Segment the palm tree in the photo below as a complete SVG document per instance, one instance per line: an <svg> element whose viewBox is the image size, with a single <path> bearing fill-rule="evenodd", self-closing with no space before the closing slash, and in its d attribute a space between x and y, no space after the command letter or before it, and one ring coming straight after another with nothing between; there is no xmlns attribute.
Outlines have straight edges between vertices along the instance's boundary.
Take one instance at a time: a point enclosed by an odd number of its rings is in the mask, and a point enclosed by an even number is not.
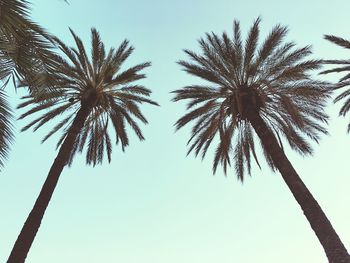
<svg viewBox="0 0 350 263"><path fill-rule="evenodd" d="M320 74L326 74L336 72L345 72L347 75L343 76L335 86L334 89L342 88L350 85L350 60L324 60L324 64L342 65L329 70L322 71ZM344 116L347 114L350 108L350 90L345 90L337 96L334 100L335 103L341 100L346 99L343 105L340 110L339 115ZM337 45L350 50L350 41L342 38L331 35L325 35L324 38L329 41ZM350 132L350 122L347 128L347 132Z"/></svg>
<svg viewBox="0 0 350 263"><path fill-rule="evenodd" d="M225 175L228 167L233 163L238 179L243 181L245 173L251 174L251 160L254 159L260 168L256 151L256 134L262 148L266 161L273 170L278 170L300 206L322 245L330 262L350 262L349 254L324 213L287 158L283 149L281 137L286 139L291 148L304 155L311 154L312 150L305 137L318 142L320 135L328 133L322 124L327 122L327 116L324 112L323 108L329 96L327 83L312 79L310 72L321 67L321 60L304 60L311 52L310 47L296 48L294 43L283 41L288 29L280 25L275 26L262 44L258 48L259 28L259 17L250 29L245 44L242 44L240 26L239 22L235 21L232 40L225 32L220 36L214 33L206 33L206 38L198 40L202 54L187 50L183 50L190 58L189 62L182 60L178 62L186 72L203 80L202 84L186 86L174 91L175 95L173 101L188 100L187 109L190 111L176 122L176 129L180 129L190 122L195 121L189 141L189 153L194 151L196 157L200 152L203 159L215 137L219 138L214 157L213 170L214 174L219 164L223 166Z"/></svg>
<svg viewBox="0 0 350 263"><path fill-rule="evenodd" d="M77 48L68 47L56 37L55 41L62 52L67 56L68 60L60 56L56 55L56 70L53 77L56 78L56 86L49 96L45 95L40 97L26 96L24 101L18 108L33 106L19 118L21 119L44 110L44 114L32 121L22 129L23 131L32 127L36 130L54 118L69 112L42 140L45 141L59 130L64 130L58 142L59 152L51 167L46 180L32 210L29 215L14 246L8 261L10 263L17 263L24 262L28 252L38 230L45 212L64 166L71 163L76 152L82 152L86 144L86 163L94 166L103 161L104 153L111 162L112 144L107 124L111 123L116 135L116 144L120 143L123 151L129 143L126 126L130 126L140 140L144 140L143 135L135 118L146 124L148 122L140 110L138 104L146 103L156 105L158 104L148 98L152 91L132 82L146 77L141 71L150 66L149 62L139 64L124 71L120 71L121 64L132 54L133 49L126 40L116 49L111 48L107 54L98 32L92 28L92 44L91 59L89 59L81 39L71 30Z"/></svg>
<svg viewBox="0 0 350 263"><path fill-rule="evenodd" d="M28 83L29 91L42 91L41 87L46 83L50 83L46 73L51 69L52 52L50 48L54 47L50 41L50 35L38 25L29 19L29 9L28 2L23 0L8 0L4 1L0 0L0 82L2 82L0 96L0 112L2 117L0 119L0 167L4 166L4 161L7 159L10 146L13 139L12 124L12 112L7 102L7 98L4 89L11 79L16 87L16 81L25 79Z"/></svg>

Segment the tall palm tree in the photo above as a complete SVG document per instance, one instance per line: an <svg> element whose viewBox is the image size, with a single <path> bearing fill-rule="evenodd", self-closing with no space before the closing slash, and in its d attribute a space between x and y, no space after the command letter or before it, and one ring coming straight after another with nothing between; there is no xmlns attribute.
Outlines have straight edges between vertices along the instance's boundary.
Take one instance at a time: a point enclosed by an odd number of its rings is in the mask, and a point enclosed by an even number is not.
<svg viewBox="0 0 350 263"><path fill-rule="evenodd" d="M325 74L337 72L337 73L342 72L347 73L339 81L335 86L334 89L339 89L350 85L350 59L344 60L324 60L325 65L326 64L341 65L332 69L326 70L321 72L321 74ZM337 102L344 99L345 101L343 105L340 110L339 115L344 116L349 112L350 106L350 90L348 89L337 95L333 102ZM329 41L337 45L350 50L350 41L343 38L331 35L325 35L324 38ZM347 129L348 132L350 132L350 124L349 122Z"/></svg>
<svg viewBox="0 0 350 263"><path fill-rule="evenodd" d="M262 148L266 161L273 170L278 170L300 206L322 245L330 262L350 262L349 254L324 213L287 158L283 149L281 137L285 138L291 148L304 155L311 154L312 150L307 138L318 142L320 135L328 133L322 124L328 121L323 109L329 94L326 90L328 84L311 78L310 72L321 67L321 60L304 60L311 52L310 47L296 48L294 43L283 41L288 29L279 25L275 26L262 44L258 47L260 18L258 18L251 28L244 45L242 41L239 21L234 23L232 40L225 32L220 36L214 32L199 40L202 55L186 49L185 53L190 57L190 61L179 61L185 72L205 80L198 85L190 85L174 91L175 95L173 101L188 100L187 109L190 111L176 122L177 130L194 120L192 135L188 141L189 147L188 153L194 151L196 156L200 153L204 159L210 145L218 139L213 164L213 173L217 170L218 164L222 165L225 173L232 162L238 178L243 181L245 173L251 173L251 159L255 160L260 167L255 147L257 138Z"/></svg>
<svg viewBox="0 0 350 263"><path fill-rule="evenodd" d="M149 62L139 64L123 71L120 70L122 64L134 50L126 40L116 49L111 48L107 54L98 32L92 28L92 50L90 59L80 38L71 30L77 48L66 46L60 39L54 38L61 51L67 56L68 60L60 56L56 56L56 69L53 77L56 78L56 85L49 98L47 95L39 97L27 96L19 108L32 106L27 112L20 116L21 119L44 110L44 114L36 118L21 130L26 130L32 127L36 130L54 118L69 113L59 121L43 139L45 141L59 130L64 130L58 142L59 152L51 167L46 180L32 210L29 215L14 246L8 261L10 263L17 263L24 262L28 252L38 230L45 212L64 166L71 163L76 152L82 152L86 144L86 163L94 166L103 161L104 153L111 162L112 144L107 124L111 123L116 135L115 139L117 144L120 143L123 151L129 143L126 126L130 127L136 134L140 140L145 140L136 119L146 124L148 122L140 110L138 104L146 103L156 105L157 103L149 99L150 90L133 82L146 77L141 71L150 66Z"/></svg>
<svg viewBox="0 0 350 263"><path fill-rule="evenodd" d="M37 24L32 21L29 17L29 6L27 1L23 0L0 0L0 80L1 84L0 101L0 112L2 117L0 119L0 169L4 164L5 159L7 159L10 146L13 139L12 124L12 112L7 102L7 98L4 89L11 79L16 87L16 81L26 79L30 91L39 91L43 85L49 83L49 79L46 74L51 68L50 63L52 59L52 53L51 49L53 45L50 40L50 35Z"/></svg>

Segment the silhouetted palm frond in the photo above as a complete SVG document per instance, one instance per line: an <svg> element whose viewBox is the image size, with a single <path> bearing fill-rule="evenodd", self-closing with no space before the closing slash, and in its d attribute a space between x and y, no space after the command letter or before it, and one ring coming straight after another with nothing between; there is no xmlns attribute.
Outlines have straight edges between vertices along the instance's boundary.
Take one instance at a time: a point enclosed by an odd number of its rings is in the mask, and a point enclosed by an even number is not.
<svg viewBox="0 0 350 263"><path fill-rule="evenodd" d="M8 157L10 146L13 140L13 131L12 122L13 118L11 109L9 105L8 104L6 95L2 89L0 89L0 150L0 167L3 167L4 163L4 162Z"/></svg>
<svg viewBox="0 0 350 263"><path fill-rule="evenodd" d="M338 73L342 72L346 73L339 81L335 86L334 89L340 89L338 88L348 87L350 84L350 59L346 60L324 60L324 63L327 64L341 65L343 66L338 66L332 69L326 70L321 72L320 74ZM349 112L350 106L350 89L344 91L335 98L333 102L337 102L344 99L344 103L340 110L339 115L345 116ZM329 41L337 45L350 50L350 41L342 38L331 35L325 35L324 38ZM347 132L350 132L350 122L347 129Z"/></svg>

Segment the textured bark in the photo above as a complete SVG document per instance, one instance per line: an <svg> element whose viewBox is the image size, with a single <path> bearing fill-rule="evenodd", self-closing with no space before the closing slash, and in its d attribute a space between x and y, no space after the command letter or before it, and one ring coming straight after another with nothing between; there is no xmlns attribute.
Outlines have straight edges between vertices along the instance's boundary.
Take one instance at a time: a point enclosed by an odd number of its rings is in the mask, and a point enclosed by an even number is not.
<svg viewBox="0 0 350 263"><path fill-rule="evenodd" d="M70 128L66 138L60 148L58 154L53 163L36 201L16 241L9 257L7 263L21 263L25 261L29 250L39 229L43 217L46 209L49 203L62 171L68 160L77 136L83 127L84 123L90 112L90 108L87 106L82 106L78 112Z"/></svg>
<svg viewBox="0 0 350 263"><path fill-rule="evenodd" d="M254 129L268 153L271 157L275 165L280 172L285 182L291 191L294 197L297 201L324 249L330 263L350 263L350 257L345 247L323 211L315 199L302 181L283 151L279 145L277 139L268 127L257 111L251 111L248 117L249 120Z"/></svg>

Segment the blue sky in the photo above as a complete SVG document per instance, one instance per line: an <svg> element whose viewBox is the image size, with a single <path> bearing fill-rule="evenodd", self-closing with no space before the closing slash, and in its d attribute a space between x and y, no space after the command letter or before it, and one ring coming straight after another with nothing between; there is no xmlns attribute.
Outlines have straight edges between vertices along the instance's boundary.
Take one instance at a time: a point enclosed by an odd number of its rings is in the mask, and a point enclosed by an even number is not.
<svg viewBox="0 0 350 263"><path fill-rule="evenodd" d="M231 0L201 1L168 0L130 1L105 0L97 1L70 0L70 6L59 0L37 0L32 6L32 18L66 42L73 44L67 27L72 28L88 46L91 26L98 28L107 47L118 46L124 38L128 38L136 50L125 65L131 65L145 61L152 61L152 67L146 70L148 78L141 83L153 90L153 98L161 104L160 108L146 106L142 107L150 123L143 127L146 142L139 142L135 136L131 136L131 143L124 153L115 146L111 164L106 163L96 168L85 166L83 156L78 156L71 167L64 170L58 185L26 262L33 263L83 262L170 263L186 263L279 262L292 263L327 262L323 250L296 202L278 173L274 174L264 165L261 170L254 167L252 177L247 177L243 184L237 180L232 169L226 178L220 169L214 177L211 172L212 154L202 161L186 154L186 142L189 136L189 128L174 133L173 123L184 113L185 105L172 103L170 91L195 82L194 78L187 76L175 62L185 58L182 48L198 50L197 40L207 32L231 32L233 20L238 18L245 33L257 16L262 16L261 30L263 38L274 25L280 23L289 27L288 40L296 41L299 46L312 44L315 58L348 58L350 53L322 39L323 34L332 34L350 38L348 30L350 2L345 0L323 1L235 1ZM39 143L50 125L42 131L19 133L6 166L0 175L0 262L5 262L13 244L38 194L49 169L56 155L55 147L57 136L44 144ZM315 145L314 157L303 158L287 149L287 154L296 169L324 210L346 246L350 249L350 211L348 207L350 178L347 165L350 136L345 133L349 118L337 118L339 105L330 105L328 111L331 116L329 128L330 136L325 136L319 145ZM17 106L21 92L16 93L8 86L12 105ZM335 81L340 77L332 74L324 79ZM28 122L17 121L18 130Z"/></svg>

